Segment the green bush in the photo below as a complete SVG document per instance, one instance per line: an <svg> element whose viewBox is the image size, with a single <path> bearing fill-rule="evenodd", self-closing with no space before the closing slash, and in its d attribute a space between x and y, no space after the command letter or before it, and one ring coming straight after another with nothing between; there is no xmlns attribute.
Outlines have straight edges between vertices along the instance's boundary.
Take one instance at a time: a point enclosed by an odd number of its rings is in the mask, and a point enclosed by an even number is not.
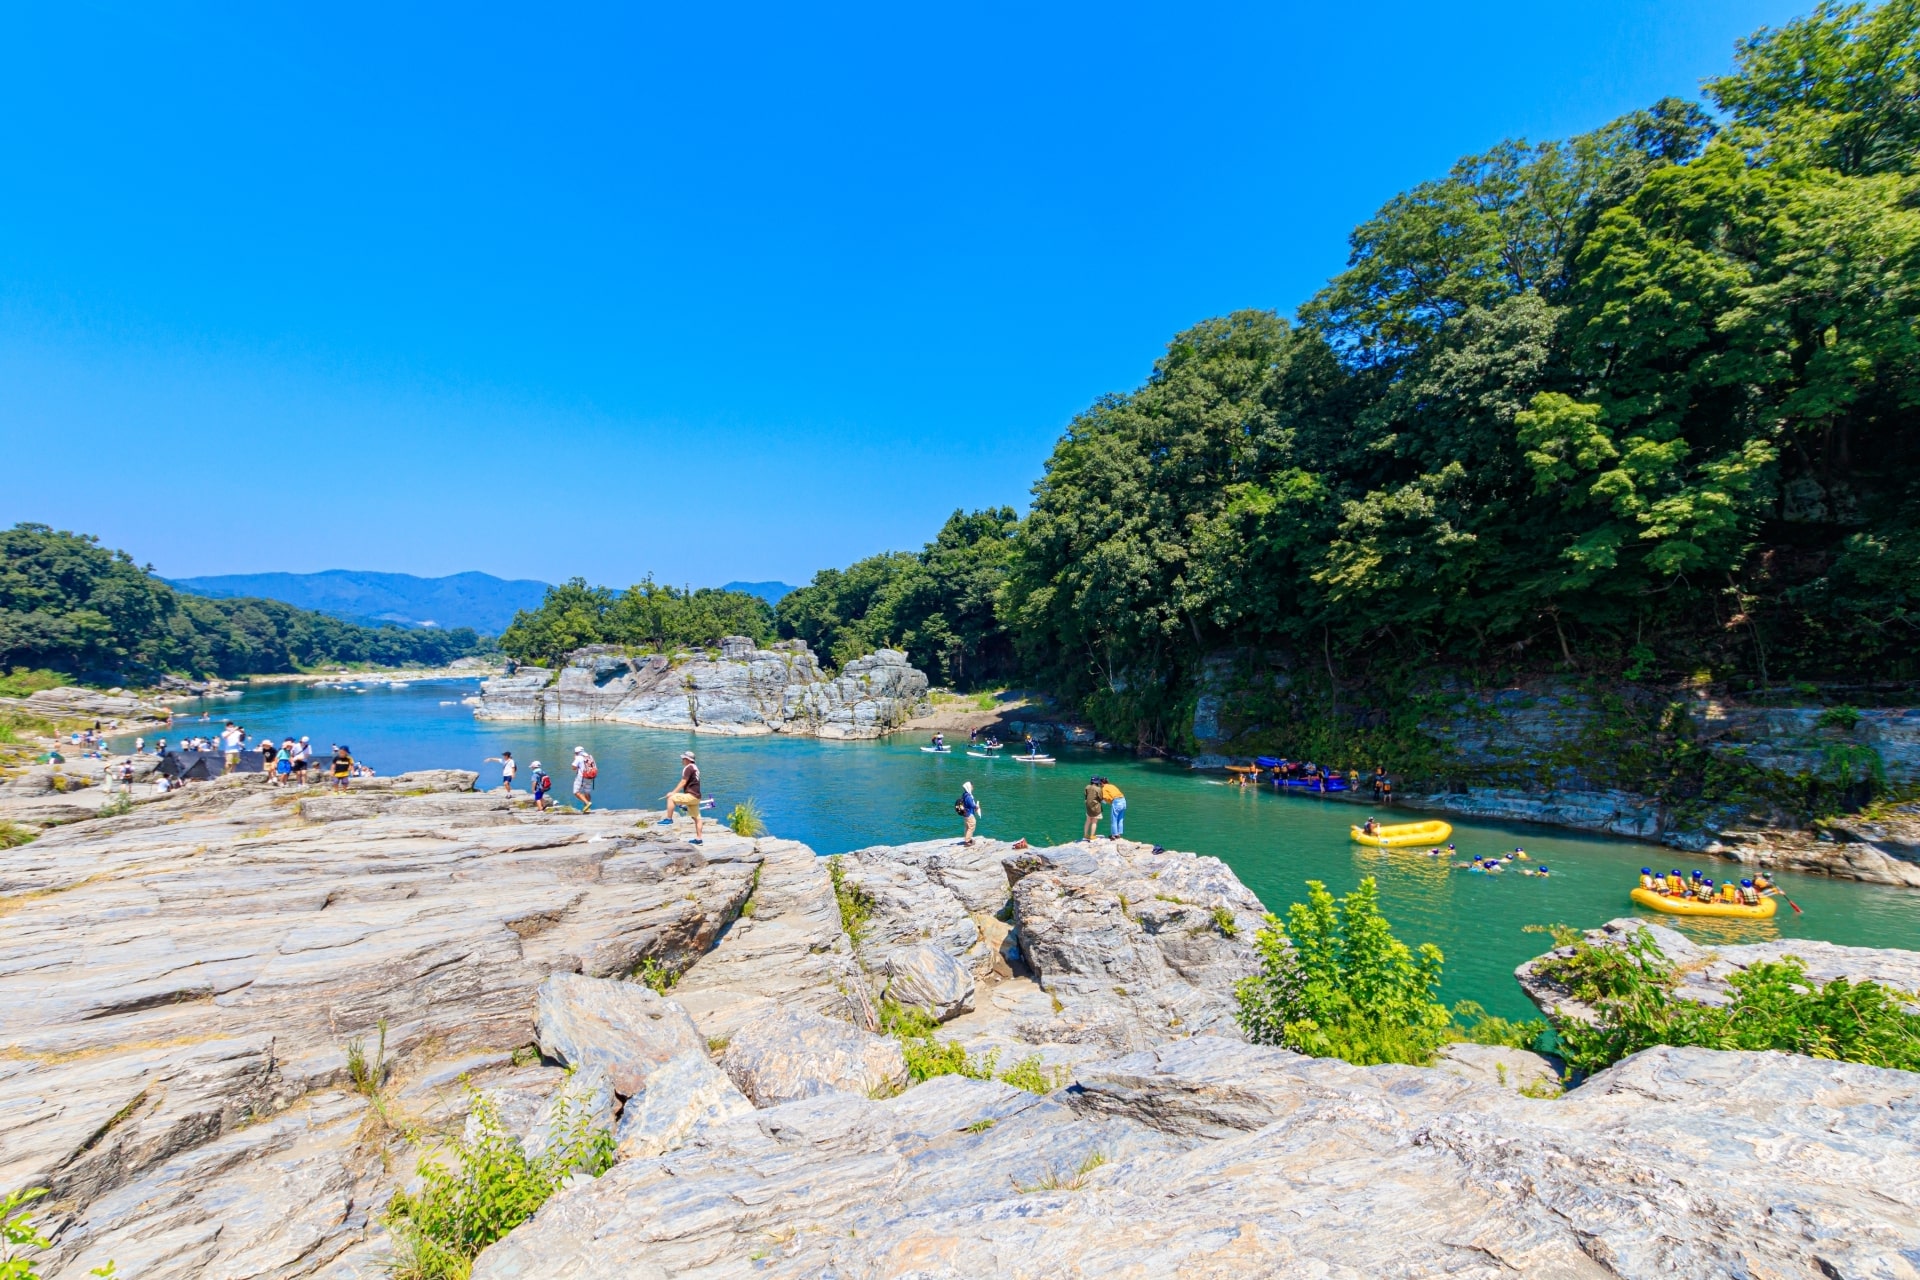
<svg viewBox="0 0 1920 1280"><path fill-rule="evenodd" d="M611 1167L614 1145L611 1132L593 1127L590 1114L573 1115L563 1099L556 1107L547 1147L538 1158L528 1158L518 1141L504 1130L495 1104L480 1094L471 1100L479 1134L473 1142L454 1141L455 1166L423 1164L420 1171L423 1187L415 1194L396 1194L384 1220L396 1243L393 1273L397 1280L467 1280L473 1259L480 1251L531 1217L572 1173L580 1170L597 1177Z"/></svg>
<svg viewBox="0 0 1920 1280"><path fill-rule="evenodd" d="M1431 1062L1435 1050L1450 1038L1451 1011L1432 997L1440 981L1443 957L1438 948L1426 943L1415 952L1396 939L1379 910L1376 881L1370 876L1337 904L1322 882L1308 881L1309 902L1291 906L1286 923L1271 914L1255 941L1262 969L1237 985L1237 1020L1250 1042L1284 1046L1316 1056L1341 1058L1359 1065Z"/></svg>
<svg viewBox="0 0 1920 1280"><path fill-rule="evenodd" d="M9 849L29 843L36 838L37 833L30 828L12 821L0 821L0 849Z"/></svg>
<svg viewBox="0 0 1920 1280"><path fill-rule="evenodd" d="M1809 979L1799 958L1790 956L1777 963L1759 963L1728 977L1730 1004L1719 1008L1675 998L1677 971L1644 929L1621 945L1596 946L1581 939L1566 956L1550 956L1535 966L1538 975L1565 986L1574 998L1596 1011L1593 1023L1566 1018L1557 1029L1563 1056L1571 1067L1588 1074L1654 1045L1696 1046L1730 1050L1778 1050L1890 1068L1920 1071L1920 1017L1905 1011L1899 994L1870 981L1855 984L1841 978L1819 985Z"/></svg>

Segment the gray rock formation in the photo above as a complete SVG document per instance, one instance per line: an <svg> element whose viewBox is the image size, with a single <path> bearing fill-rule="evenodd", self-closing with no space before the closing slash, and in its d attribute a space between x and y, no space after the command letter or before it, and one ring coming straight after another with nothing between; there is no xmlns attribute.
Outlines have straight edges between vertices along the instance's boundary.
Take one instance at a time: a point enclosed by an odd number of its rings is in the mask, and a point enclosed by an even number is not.
<svg viewBox="0 0 1920 1280"><path fill-rule="evenodd" d="M756 1106L767 1107L841 1090L861 1095L895 1091L907 1083L907 1067L898 1041L870 1033L840 1020L799 1009L786 1009L758 1018L731 1037L720 1064L735 1084Z"/></svg>
<svg viewBox="0 0 1920 1280"><path fill-rule="evenodd" d="M1439 1069L1356 1068L1238 1042L1222 1014L1260 906L1220 863L1118 842L1037 850L927 843L849 854L844 879L874 886L875 912L857 940L845 935L827 861L793 842L636 824L632 813L537 814L447 773L398 777L342 796L274 790L258 774L221 780L48 832L0 859L0 1186L47 1186L48 1280L78 1280L111 1258L130 1280L260 1277L374 1280L386 1271L381 1212L434 1148L405 1135L460 1134L481 1095L524 1148L539 1151L562 1116L614 1125L621 1158L604 1178L575 1177L538 1215L478 1259L473 1280L702 1275L1030 1276L1206 1274L1657 1276L1908 1275L1920 1241L1920 1076L1769 1054L1654 1050L1551 1102L1515 1095L1524 1063L1456 1047ZM882 1099L906 1081L899 1042L872 1034L882 994L925 967L972 980L974 1006L939 1029L981 1063L1033 1058L1055 1086L1044 1097L996 1080L943 1076ZM665 999L627 980L644 958L681 977ZM1918 957L1889 956L1865 973L1911 988Z"/></svg>
<svg viewBox="0 0 1920 1280"><path fill-rule="evenodd" d="M594 1280L615 1276L1102 1277L1116 1275L1524 1276L1563 1280L1610 1277L1910 1275L1920 1232L1920 1075L1778 1055L1661 1049L1633 1057L1560 1100L1538 1101L1427 1069L1358 1068L1205 1036L1082 1069L1074 1087L1041 1099L989 1082L942 1077L884 1102L836 1094L758 1112L706 1131L689 1146L560 1192L533 1220L481 1255L472 1280Z"/></svg>
<svg viewBox="0 0 1920 1280"><path fill-rule="evenodd" d="M727 1075L703 1053L681 1055L658 1068L650 1075L643 1093L626 1101L616 1133L618 1158L624 1159L647 1158L683 1145L699 1130L750 1112L754 1107Z"/></svg>
<svg viewBox="0 0 1920 1280"><path fill-rule="evenodd" d="M763 651L745 637L727 637L717 652L633 655L600 645L576 651L558 672L527 668L486 681L475 713L479 718L557 721L598 720L729 735L790 733L830 738L878 737L906 721L922 703L928 688L926 677L908 664L904 654L887 649L847 663L837 675L828 676L803 641L782 641Z"/></svg>
<svg viewBox="0 0 1920 1280"><path fill-rule="evenodd" d="M645 1088L653 1071L685 1054L705 1055L705 1042L682 1007L639 984L558 972L541 984L537 996L535 1018L537 1041L543 1053L574 1066L596 1065L609 1071L613 1089L623 1097L635 1095Z"/></svg>
<svg viewBox="0 0 1920 1280"><path fill-rule="evenodd" d="M622 977L649 955L673 967L707 950L747 898L756 860L752 841L710 832L704 858L678 828L634 828L632 814L534 815L497 797L429 787L469 787L472 774L408 775L339 798L367 807L353 815L303 816L304 800L251 774L197 785L113 817L57 827L0 858L0 1187L48 1186L58 1241L45 1274L78 1277L110 1257L143 1280L221 1275L308 1275L362 1242L412 1155L367 1142L368 1099L346 1088L349 1041L374 1056L384 1019L388 1057L400 1062L390 1106L429 1129L465 1116L461 1073L483 1090L511 1071L510 1051L534 1040L536 989L555 972ZM411 1096L412 1080L440 1082Z"/></svg>
<svg viewBox="0 0 1920 1280"><path fill-rule="evenodd" d="M35 692L22 699L0 699L0 704L21 709L31 714L54 719L93 719L135 722L165 720L171 712L161 704L117 689L105 692L80 687L64 686Z"/></svg>

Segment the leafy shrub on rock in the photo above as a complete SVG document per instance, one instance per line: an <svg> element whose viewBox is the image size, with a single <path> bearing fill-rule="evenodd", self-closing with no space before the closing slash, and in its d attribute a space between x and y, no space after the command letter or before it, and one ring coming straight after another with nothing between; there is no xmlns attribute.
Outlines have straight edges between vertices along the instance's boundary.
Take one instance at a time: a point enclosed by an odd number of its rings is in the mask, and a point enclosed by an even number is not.
<svg viewBox="0 0 1920 1280"><path fill-rule="evenodd" d="M397 1280L465 1280L478 1253L532 1216L576 1170L597 1177L611 1166L614 1149L612 1133L592 1126L590 1113L574 1115L563 1097L557 1102L545 1150L532 1158L503 1126L496 1105L478 1094L471 1104L478 1132L474 1141L454 1140L455 1165L423 1164L420 1173L424 1186L417 1193L396 1195L384 1220L396 1243L393 1273Z"/></svg>
<svg viewBox="0 0 1920 1280"><path fill-rule="evenodd" d="M1582 1072L1594 1072L1655 1044L1733 1050L1777 1050L1883 1067L1920 1071L1920 1016L1907 1012L1899 994L1870 981L1852 983L1842 977L1820 985L1809 979L1798 957L1756 964L1727 978L1731 1003L1718 1008L1676 998L1677 972L1649 932L1641 930L1620 945L1595 945L1580 938L1566 955L1549 955L1534 968L1537 975L1559 984L1596 1013L1593 1021L1565 1018L1558 1028L1561 1052L1570 1066Z"/></svg>
<svg viewBox="0 0 1920 1280"><path fill-rule="evenodd" d="M1320 881L1308 881L1309 902L1291 906L1285 923L1271 913L1255 940L1261 971L1238 983L1236 1019L1249 1041L1286 1047L1315 1056L1336 1057L1362 1066L1386 1063L1429 1064L1440 1045L1458 1040L1530 1048L1546 1030L1544 1022L1514 1022L1489 1015L1478 1005L1468 1001L1451 1010L1433 997L1441 978L1443 954L1429 943L1412 950L1396 938L1379 908L1376 880L1369 877L1338 903Z"/></svg>

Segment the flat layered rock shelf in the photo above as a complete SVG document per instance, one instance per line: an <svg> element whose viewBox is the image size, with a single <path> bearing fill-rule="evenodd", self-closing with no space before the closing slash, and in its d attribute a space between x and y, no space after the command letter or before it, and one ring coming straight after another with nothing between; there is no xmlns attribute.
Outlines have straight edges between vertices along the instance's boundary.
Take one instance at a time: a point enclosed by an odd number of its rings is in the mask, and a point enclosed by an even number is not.
<svg viewBox="0 0 1920 1280"><path fill-rule="evenodd" d="M341 795L276 790L257 777L226 779L62 827L0 858L0 1187L45 1186L46 1276L76 1280L111 1257L127 1280L384 1277L392 1256L380 1219L390 1199L475 1122L475 1098L532 1152L556 1115L585 1115L613 1131L619 1156L602 1178L577 1177L475 1263L474 1280L761 1276L1915 1276L1920 1265L1920 1076L1783 1055L1655 1049L1554 1100L1519 1095L1528 1068L1465 1051L1437 1068L1359 1068L1244 1043L1230 1015L1264 908L1219 861L1117 841L1039 849L945 841L872 848L827 861L794 842L668 825L634 812L536 814L461 773L409 774ZM889 1004L927 1010L973 1071L913 1083L901 1041L880 1032Z"/></svg>

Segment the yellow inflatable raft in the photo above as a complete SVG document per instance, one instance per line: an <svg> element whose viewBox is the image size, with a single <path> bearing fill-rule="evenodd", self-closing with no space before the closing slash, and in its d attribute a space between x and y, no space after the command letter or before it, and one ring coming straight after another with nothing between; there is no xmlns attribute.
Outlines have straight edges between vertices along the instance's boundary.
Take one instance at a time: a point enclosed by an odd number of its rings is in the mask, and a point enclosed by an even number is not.
<svg viewBox="0 0 1920 1280"><path fill-rule="evenodd" d="M1365 834L1359 826L1350 827L1351 840L1375 847L1399 847L1419 845L1433 846L1443 844L1450 838L1452 828L1446 821L1430 820L1424 822L1405 824L1381 825L1375 834Z"/></svg>
<svg viewBox="0 0 1920 1280"><path fill-rule="evenodd" d="M1631 892L1632 901L1660 912L1681 915L1726 917L1750 919L1769 919L1777 913L1777 903L1773 896L1762 897L1757 905L1723 901L1703 902L1696 899L1669 897L1643 887L1636 887Z"/></svg>

